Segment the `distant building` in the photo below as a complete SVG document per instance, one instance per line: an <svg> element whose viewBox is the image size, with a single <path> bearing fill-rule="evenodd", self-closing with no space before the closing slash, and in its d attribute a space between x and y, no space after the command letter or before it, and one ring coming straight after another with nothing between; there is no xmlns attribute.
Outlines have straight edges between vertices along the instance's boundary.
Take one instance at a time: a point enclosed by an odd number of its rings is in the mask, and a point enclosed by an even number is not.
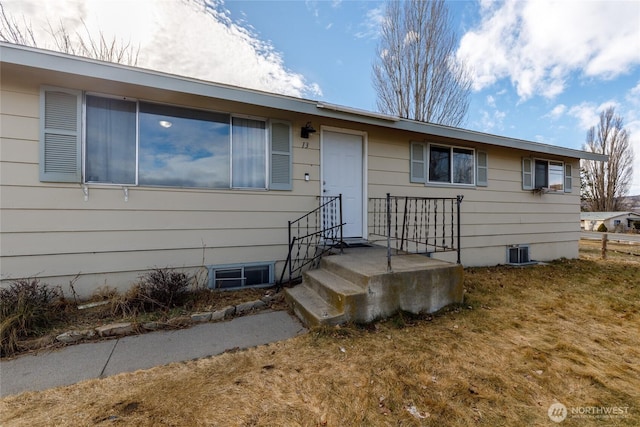
<svg viewBox="0 0 640 427"><path fill-rule="evenodd" d="M640 214L632 212L582 212L580 216L581 228L585 231L597 231L601 224L604 224L609 232L624 232L634 228L634 223L640 223Z"/></svg>

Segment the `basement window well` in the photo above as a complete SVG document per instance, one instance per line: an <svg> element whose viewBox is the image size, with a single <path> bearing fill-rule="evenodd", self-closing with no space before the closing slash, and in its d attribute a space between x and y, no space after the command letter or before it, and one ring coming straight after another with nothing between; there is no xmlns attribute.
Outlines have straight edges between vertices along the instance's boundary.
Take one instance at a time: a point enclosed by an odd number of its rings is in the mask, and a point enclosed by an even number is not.
<svg viewBox="0 0 640 427"><path fill-rule="evenodd" d="M511 245L507 247L507 264L510 265L520 265L518 266L536 264L536 261L531 261L530 256L529 245Z"/></svg>
<svg viewBox="0 0 640 427"><path fill-rule="evenodd" d="M275 284L274 271L274 262L269 263L233 264L226 265L209 266L209 282L208 287L211 289L236 289L254 287L267 287Z"/></svg>

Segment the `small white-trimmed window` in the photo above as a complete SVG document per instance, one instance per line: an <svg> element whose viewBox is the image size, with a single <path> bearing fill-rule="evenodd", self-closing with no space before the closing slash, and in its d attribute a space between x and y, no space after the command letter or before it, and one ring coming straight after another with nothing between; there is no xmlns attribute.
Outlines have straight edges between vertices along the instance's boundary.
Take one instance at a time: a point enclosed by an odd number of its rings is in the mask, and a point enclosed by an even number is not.
<svg viewBox="0 0 640 427"><path fill-rule="evenodd" d="M540 159L522 158L522 188L525 190L543 190L553 192L570 192L571 186L567 191L566 186L567 182L571 183L571 166L563 164L563 162Z"/></svg>
<svg viewBox="0 0 640 427"><path fill-rule="evenodd" d="M530 256L529 245L512 245L507 248L507 264L514 265L524 265L532 263Z"/></svg>
<svg viewBox="0 0 640 427"><path fill-rule="evenodd" d="M212 289L234 289L248 287L264 287L269 286L275 283L274 263L251 263L249 264L236 264L213 266L209 267L209 282L208 287Z"/></svg>
<svg viewBox="0 0 640 427"><path fill-rule="evenodd" d="M488 161L487 154L483 152L481 158L476 158L477 153L474 149L416 142L412 142L410 148L410 181L429 184L481 185L486 187L488 176ZM483 179L476 183L477 176Z"/></svg>

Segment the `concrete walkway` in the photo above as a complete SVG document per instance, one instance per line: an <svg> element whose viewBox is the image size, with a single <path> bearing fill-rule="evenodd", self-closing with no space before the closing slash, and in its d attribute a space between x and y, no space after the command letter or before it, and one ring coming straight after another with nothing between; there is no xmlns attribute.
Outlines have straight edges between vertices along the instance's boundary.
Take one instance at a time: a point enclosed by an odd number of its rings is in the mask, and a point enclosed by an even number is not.
<svg viewBox="0 0 640 427"><path fill-rule="evenodd" d="M72 384L88 379L105 377L124 372L130 372L176 362L185 361L219 354L231 349L243 349L291 338L306 331L300 322L285 311L269 311L253 315L235 318L231 321L201 324L187 329L155 332L116 339L75 345L34 355L27 355L6 361L0 361L0 396L2 397L27 391L34 391Z"/></svg>

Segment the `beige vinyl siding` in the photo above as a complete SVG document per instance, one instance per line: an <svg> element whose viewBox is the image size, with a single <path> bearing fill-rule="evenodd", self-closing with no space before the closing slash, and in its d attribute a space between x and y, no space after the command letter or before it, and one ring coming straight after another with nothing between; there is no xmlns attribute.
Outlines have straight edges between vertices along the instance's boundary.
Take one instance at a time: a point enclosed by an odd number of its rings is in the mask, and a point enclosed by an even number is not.
<svg viewBox="0 0 640 427"><path fill-rule="evenodd" d="M37 276L45 282L63 285L79 274L74 288L84 297L104 284L125 290L145 270L156 267L177 267L194 272L203 265L277 261L277 275L287 254L287 221L296 219L317 206L320 192L320 133L303 140L299 129L309 121L317 129L324 127L365 133L367 197L384 197L387 192L401 196L446 197L464 196L462 207L462 261L465 266L500 264L506 262L506 246L514 244L529 244L532 259L576 258L579 232L579 164L577 159L551 158L522 151L441 138L428 138L419 134L296 113L119 83L57 73L24 72L3 64L0 100L0 258L2 279ZM291 123L293 138L292 191L267 191L129 186L127 202L122 186L88 185L88 201L80 184L39 182L39 98L41 84L123 96L187 107L282 120ZM410 141L465 147L486 152L488 156L488 187L409 183ZM539 194L522 190L522 160L524 156L572 163L573 193ZM455 254L444 254L443 259L455 261ZM303 180L307 172L311 181Z"/></svg>
<svg viewBox="0 0 640 427"><path fill-rule="evenodd" d="M578 257L579 219L579 192L578 159L553 158L549 159L572 163L573 192L540 194L522 190L521 157L531 155L537 158L548 157L503 148L471 145L462 141L432 141L440 144L461 146L483 151L488 154L488 187L476 187L449 185L427 185L409 182L410 140L425 140L424 136L416 137L408 134L403 137L394 136L393 142L370 135L369 154L369 197L384 197L388 191L391 195L426 197L447 197L464 196L461 208L462 261L465 266L476 266L502 264L506 262L506 249L508 245L529 244L532 259L543 261L562 257L573 258ZM455 254L437 254L438 258L455 261Z"/></svg>
<svg viewBox="0 0 640 427"><path fill-rule="evenodd" d="M1 116L2 124L0 184L2 279L37 276L44 282L63 285L79 273L74 289L82 296L89 296L97 287L106 285L125 290L146 269L157 267L175 267L195 271L202 265L278 261L279 269L287 255L287 221L298 217L317 206L319 166L319 138L305 140L309 146L303 150L298 130L307 122L277 115L283 114L254 107L233 110L239 106L204 99L135 88L130 92L114 84L82 86L74 79L53 78L54 83L69 88L94 90L186 105L240 114L251 114L288 120L293 128L293 191L218 190L129 186L127 202L121 186L90 185L87 202L80 184L49 183L39 182L39 92L42 81L30 80L3 70ZM303 181L305 172L310 174L310 182Z"/></svg>

